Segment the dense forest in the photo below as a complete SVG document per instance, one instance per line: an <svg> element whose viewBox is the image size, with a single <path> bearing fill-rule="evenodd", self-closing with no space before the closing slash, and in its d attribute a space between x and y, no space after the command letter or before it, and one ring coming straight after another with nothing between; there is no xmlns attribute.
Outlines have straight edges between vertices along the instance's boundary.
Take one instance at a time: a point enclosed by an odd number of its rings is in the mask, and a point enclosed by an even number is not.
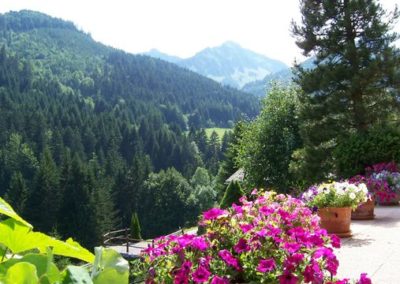
<svg viewBox="0 0 400 284"><path fill-rule="evenodd" d="M207 137L204 127L232 127L239 118L253 118L259 111L258 99L248 94L224 87L204 77L166 62L145 56L135 56L97 43L70 23L31 11L20 11L0 15L0 195L5 197L19 213L39 230L63 237L72 236L86 246L93 246L101 242L101 235L108 230L128 226L133 215L137 214L145 238L171 232L178 228L195 222L199 212L212 205L221 194L217 189L224 183L220 173L219 187L214 185L214 180L232 137L229 132L222 138L215 133Z"/></svg>

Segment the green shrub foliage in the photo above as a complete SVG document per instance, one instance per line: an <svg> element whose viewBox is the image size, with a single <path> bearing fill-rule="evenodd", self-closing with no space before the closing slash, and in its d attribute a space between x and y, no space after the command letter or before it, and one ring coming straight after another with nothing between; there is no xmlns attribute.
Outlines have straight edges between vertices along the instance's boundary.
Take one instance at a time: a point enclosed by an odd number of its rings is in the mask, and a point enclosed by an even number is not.
<svg viewBox="0 0 400 284"><path fill-rule="evenodd" d="M239 182L237 181L233 181L231 182L230 182L226 189L225 193L221 201L220 206L222 208L226 208L230 207L234 203L239 203L239 199L245 194Z"/></svg>
<svg viewBox="0 0 400 284"><path fill-rule="evenodd" d="M400 161L400 129L395 127L385 126L387 127L377 126L364 133L354 133L344 140L344 138L340 140L334 152L334 159L338 176L347 178L359 173L362 173L366 166L385 161Z"/></svg>

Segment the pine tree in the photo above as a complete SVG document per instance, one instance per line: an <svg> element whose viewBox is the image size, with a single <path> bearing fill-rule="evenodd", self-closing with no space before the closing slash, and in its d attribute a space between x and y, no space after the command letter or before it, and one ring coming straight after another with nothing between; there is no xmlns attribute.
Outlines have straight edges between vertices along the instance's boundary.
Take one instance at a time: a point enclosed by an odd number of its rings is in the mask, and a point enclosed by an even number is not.
<svg viewBox="0 0 400 284"><path fill-rule="evenodd" d="M26 215L31 222L40 230L46 232L51 232L57 225L57 218L61 203L61 195L59 185L59 177L57 169L51 153L47 146L44 150L38 171L35 177L34 187L30 194L27 202Z"/></svg>
<svg viewBox="0 0 400 284"><path fill-rule="evenodd" d="M226 189L225 193L221 201L220 206L222 208L226 208L230 207L233 203L238 203L239 199L245 194L242 189L238 181L233 181L231 182L230 182Z"/></svg>
<svg viewBox="0 0 400 284"><path fill-rule="evenodd" d="M136 212L135 211L132 215L131 220L130 231L131 229L131 237L136 240L138 240L142 239L141 235L141 231L140 224L138 216Z"/></svg>
<svg viewBox="0 0 400 284"><path fill-rule="evenodd" d="M23 213L25 208L25 204L27 199L28 191L25 181L21 173L19 172L15 172L11 178L10 185L7 191L6 190L5 198L11 205L18 214L24 215Z"/></svg>
<svg viewBox="0 0 400 284"><path fill-rule="evenodd" d="M293 25L293 33L296 38L296 42L306 56L314 56L315 69L304 69L297 65L296 79L303 91L300 100L302 107L300 119L303 121L301 130L305 145L304 149L299 153L299 170L308 180L322 179L331 173L333 165L330 158L338 137L346 136L352 132L365 132L374 124L387 121L390 115L399 105L397 97L400 82L396 76L397 69L400 63L400 54L393 44L399 35L390 31L394 22L400 16L397 9L391 14L384 11L381 5L374 0L365 1L353 0L327 1L300 0L302 23Z"/></svg>

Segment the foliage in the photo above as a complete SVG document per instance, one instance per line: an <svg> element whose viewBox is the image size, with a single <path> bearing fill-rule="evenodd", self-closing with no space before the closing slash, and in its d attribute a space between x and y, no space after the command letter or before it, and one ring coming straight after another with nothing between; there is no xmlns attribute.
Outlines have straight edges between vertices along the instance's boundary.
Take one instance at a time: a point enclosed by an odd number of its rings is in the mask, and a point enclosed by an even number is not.
<svg viewBox="0 0 400 284"><path fill-rule="evenodd" d="M169 236L156 239L154 247L150 247L144 251L145 268L143 272L146 278L146 283L287 283L348 283L348 280L331 280L336 275L339 263L333 252L333 247L340 247L340 240L335 236L328 236L325 230L321 229L318 224L318 217L299 200L286 195L277 195L271 192L252 195L253 202L242 197L241 206L235 205L227 210L216 208L211 209L203 214L201 222L207 231L205 235L199 236L186 234L181 236Z"/></svg>
<svg viewBox="0 0 400 284"><path fill-rule="evenodd" d="M368 189L364 183L351 183L347 181L342 182L338 182L324 183L310 187L306 192L302 194L302 198L306 204L310 207L322 208L331 207L352 207L354 210L361 203L367 201L368 195Z"/></svg>
<svg viewBox="0 0 400 284"><path fill-rule="evenodd" d="M151 173L144 185L144 194L141 200L139 215L140 219L147 221L142 223L142 233L145 238L149 238L172 232L178 228L183 227L187 224L193 223L196 217L196 211L190 206L189 197L193 191L193 189L184 177L174 169L170 168L165 171L161 171L158 173Z"/></svg>
<svg viewBox="0 0 400 284"><path fill-rule="evenodd" d="M131 236L134 239L138 240L142 239L141 234L141 229L139 219L137 214L136 212L132 214L130 230Z"/></svg>
<svg viewBox="0 0 400 284"><path fill-rule="evenodd" d="M297 65L295 81L301 86L302 92L299 97L301 107L300 111L301 131L304 147L302 152L297 152L298 164L293 167L298 169L303 178L312 182L319 182L326 179L330 175L334 165L332 153L336 146L338 139L351 133L363 133L377 123L386 122L391 118L393 112L398 113L399 102L397 96L399 88L398 73L398 68L400 61L400 54L393 44L399 36L391 31L392 25L399 16L398 10L388 14L377 1L355 1L349 0L333 1L326 1L300 0L302 19L300 24L293 24L293 33L296 38L296 42L306 56L314 56L315 68L303 68Z"/></svg>
<svg viewBox="0 0 400 284"><path fill-rule="evenodd" d="M376 201L380 203L391 202L397 198L400 194L400 173L397 166L396 162L391 162L387 163L378 163L366 168L365 175L358 175L351 178L354 183L365 183L371 193L375 198Z"/></svg>
<svg viewBox="0 0 400 284"><path fill-rule="evenodd" d="M292 179L289 168L293 151L302 146L298 128L299 123L297 111L298 111L297 91L294 87L285 89L275 86L264 100L262 111L255 121L249 124L244 133L239 145L237 160L238 165L243 168L246 174L245 179L246 183L252 186L274 188L280 191L284 191L288 189Z"/></svg>
<svg viewBox="0 0 400 284"><path fill-rule="evenodd" d="M239 182L237 181L233 181L228 184L228 185L225 191L225 193L220 203L220 207L222 208L226 208L231 207L233 203L238 203L239 199L243 196L245 195L245 194Z"/></svg>
<svg viewBox="0 0 400 284"><path fill-rule="evenodd" d="M82 247L76 242L70 239L64 242L38 232L32 231L32 226L15 213L8 203L0 198L0 213L5 215L11 217L0 222L0 243L2 248L0 266L0 283L44 283L48 284L87 283L99 284L114 283L128 283L129 264L116 252L110 249L101 248L101 247L96 248L96 255L94 255ZM69 265L62 271L56 266L53 257L57 255L76 259L87 263L89 265L81 266L75 266Z"/></svg>
<svg viewBox="0 0 400 284"><path fill-rule="evenodd" d="M348 178L364 171L365 167L384 161L400 161L400 131L399 127L378 125L362 133L354 133L346 138L340 139L333 153L334 161L336 167L337 175L343 177Z"/></svg>

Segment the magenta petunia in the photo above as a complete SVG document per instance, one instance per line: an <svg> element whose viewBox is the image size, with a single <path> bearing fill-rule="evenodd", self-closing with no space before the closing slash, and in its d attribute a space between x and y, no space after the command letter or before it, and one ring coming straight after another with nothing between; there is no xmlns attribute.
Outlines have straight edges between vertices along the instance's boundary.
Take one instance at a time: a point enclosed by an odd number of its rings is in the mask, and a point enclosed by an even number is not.
<svg viewBox="0 0 400 284"><path fill-rule="evenodd" d="M194 282L197 283L202 283L207 282L211 274L210 271L203 266L199 266L193 274L192 277Z"/></svg>
<svg viewBox="0 0 400 284"><path fill-rule="evenodd" d="M276 264L274 259L270 258L268 259L261 259L257 267L257 271L264 273L267 272L274 270L276 268Z"/></svg>
<svg viewBox="0 0 400 284"><path fill-rule="evenodd" d="M229 284L229 280L225 277L221 278L223 277L218 276L214 276L211 282L211 284Z"/></svg>
<svg viewBox="0 0 400 284"><path fill-rule="evenodd" d="M283 274L278 277L279 279L279 284L298 284L298 280L300 279L290 272L285 271Z"/></svg>
<svg viewBox="0 0 400 284"><path fill-rule="evenodd" d="M214 220L221 216L229 214L228 213L228 211L218 208L213 208L203 213L203 216L204 220Z"/></svg>
<svg viewBox="0 0 400 284"><path fill-rule="evenodd" d="M208 244L203 237L197 237L193 239L191 243L191 246L196 249L202 251L206 250L209 246Z"/></svg>
<svg viewBox="0 0 400 284"><path fill-rule="evenodd" d="M233 267L237 270L239 270L241 269L238 261L228 250L225 249L220 251L219 250L218 254L223 261L228 265Z"/></svg>
<svg viewBox="0 0 400 284"><path fill-rule="evenodd" d="M366 276L368 275L366 273L362 273L359 280L358 280L357 284L372 284L372 282L370 278Z"/></svg>
<svg viewBox="0 0 400 284"><path fill-rule="evenodd" d="M238 242L234 247L234 251L237 253L240 253L250 251L251 248L250 247L245 239L241 238Z"/></svg>

